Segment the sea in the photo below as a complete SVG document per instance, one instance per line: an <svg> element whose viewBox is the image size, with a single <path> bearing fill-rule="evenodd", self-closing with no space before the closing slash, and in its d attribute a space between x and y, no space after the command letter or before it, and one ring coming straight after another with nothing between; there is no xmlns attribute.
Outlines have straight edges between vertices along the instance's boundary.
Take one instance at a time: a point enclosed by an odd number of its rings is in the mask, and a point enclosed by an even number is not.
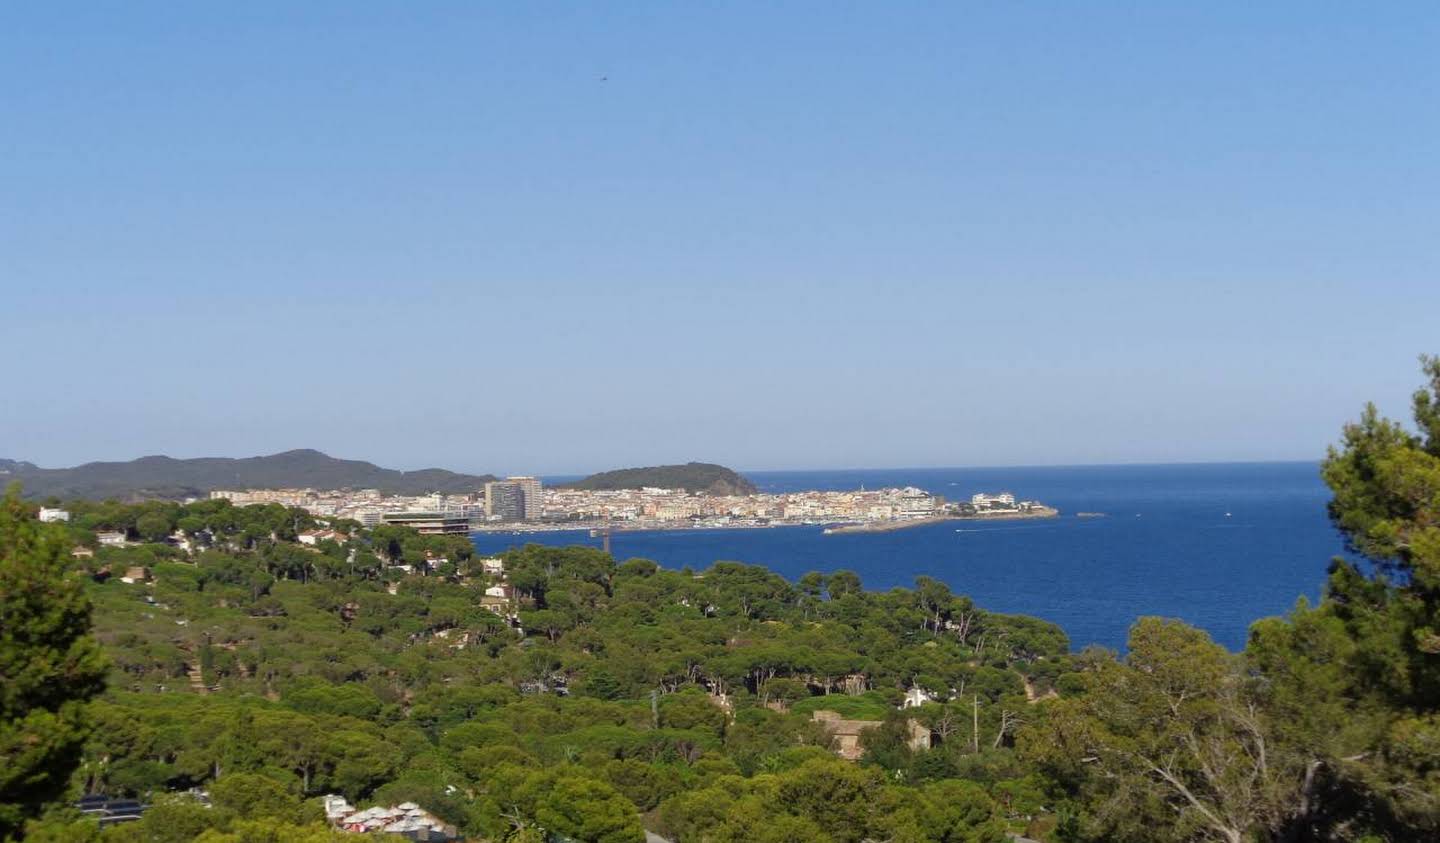
<svg viewBox="0 0 1440 843"><path fill-rule="evenodd" d="M1123 651L1129 627L1141 616L1175 617L1202 628L1229 650L1243 649L1249 625L1259 618L1288 613L1301 597L1318 600L1330 559L1345 552L1342 539L1325 514L1329 494L1313 462L986 468L940 468L746 472L763 492L915 486L950 500L968 500L973 493L1007 491L1060 509L1059 517L1029 521L953 522L887 532L824 535L821 526L615 532L611 550L618 559L647 558L669 568L703 569L719 559L761 564L792 579L810 571L853 570L872 591L911 585L920 574L938 578L988 611L1032 615L1061 625L1076 651L1093 644ZM600 545L584 531L526 533L478 533L473 538L480 553L494 553L523 543Z"/></svg>

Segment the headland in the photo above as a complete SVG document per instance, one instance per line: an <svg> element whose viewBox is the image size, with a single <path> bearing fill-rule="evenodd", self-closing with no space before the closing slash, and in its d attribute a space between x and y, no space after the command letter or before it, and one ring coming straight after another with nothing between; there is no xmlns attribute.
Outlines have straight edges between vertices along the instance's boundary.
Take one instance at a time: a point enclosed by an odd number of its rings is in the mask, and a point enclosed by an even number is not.
<svg viewBox="0 0 1440 843"><path fill-rule="evenodd" d="M317 491L313 489L214 491L210 495L240 505L267 503L303 508L317 517L351 519L365 526L388 524L413 527L423 533L529 533L582 530L615 532L734 529L806 526L826 527L826 534L885 532L953 520L997 520L1053 517L1057 511L1035 500L1018 500L1012 493L974 494L968 500L952 501L915 486L781 492L692 490L684 488L606 488L546 487L535 477L513 477L487 483L476 494L465 495L388 496L374 489Z"/></svg>

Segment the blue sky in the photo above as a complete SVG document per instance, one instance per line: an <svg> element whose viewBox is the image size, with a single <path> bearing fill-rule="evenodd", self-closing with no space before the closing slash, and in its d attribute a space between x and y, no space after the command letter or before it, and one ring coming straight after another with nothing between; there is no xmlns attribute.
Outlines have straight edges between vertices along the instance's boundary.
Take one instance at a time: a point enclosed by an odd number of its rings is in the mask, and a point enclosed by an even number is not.
<svg viewBox="0 0 1440 843"><path fill-rule="evenodd" d="M1400 415L1419 378L1415 355L1440 349L1440 14L1434 3L724 4L66 3L10 4L0 11L0 327L9 360L0 407L0 455L56 465L150 454L240 456L306 446L395 466L554 473L702 458L748 469L1316 458L1366 399Z"/></svg>

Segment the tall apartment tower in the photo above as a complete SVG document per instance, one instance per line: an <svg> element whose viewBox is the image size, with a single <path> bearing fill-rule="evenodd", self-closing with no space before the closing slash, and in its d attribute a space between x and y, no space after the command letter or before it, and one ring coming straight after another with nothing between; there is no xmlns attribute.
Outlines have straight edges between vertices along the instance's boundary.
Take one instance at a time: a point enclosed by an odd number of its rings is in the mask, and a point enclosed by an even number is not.
<svg viewBox="0 0 1440 843"><path fill-rule="evenodd" d="M543 489L541 481L537 478L528 476L510 477L506 479L516 484L520 487L522 495L523 515L523 520L541 520L543 513Z"/></svg>
<svg viewBox="0 0 1440 843"><path fill-rule="evenodd" d="M497 518L504 521L523 520L524 510L521 488L516 484L505 481L493 481L485 483L485 513L488 518Z"/></svg>
<svg viewBox="0 0 1440 843"><path fill-rule="evenodd" d="M540 520L543 509L543 488L540 481L533 477L510 477L504 480L488 482L485 486L486 503L485 510L487 517L508 521L529 520Z"/></svg>

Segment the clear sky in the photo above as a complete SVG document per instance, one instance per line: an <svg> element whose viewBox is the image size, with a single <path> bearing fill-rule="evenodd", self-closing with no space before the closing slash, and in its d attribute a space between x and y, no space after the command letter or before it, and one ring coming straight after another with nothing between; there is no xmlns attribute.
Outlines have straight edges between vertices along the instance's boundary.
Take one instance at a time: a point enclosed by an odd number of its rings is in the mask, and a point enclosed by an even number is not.
<svg viewBox="0 0 1440 843"><path fill-rule="evenodd" d="M748 469L1316 458L1367 398L1403 415L1422 351L1440 351L1440 11L1436 3L1113 3L126 3L7 3L0 12L0 331L7 360L0 400L0 455L55 466L152 454L245 456L305 446L397 467L559 473L699 458Z"/></svg>

